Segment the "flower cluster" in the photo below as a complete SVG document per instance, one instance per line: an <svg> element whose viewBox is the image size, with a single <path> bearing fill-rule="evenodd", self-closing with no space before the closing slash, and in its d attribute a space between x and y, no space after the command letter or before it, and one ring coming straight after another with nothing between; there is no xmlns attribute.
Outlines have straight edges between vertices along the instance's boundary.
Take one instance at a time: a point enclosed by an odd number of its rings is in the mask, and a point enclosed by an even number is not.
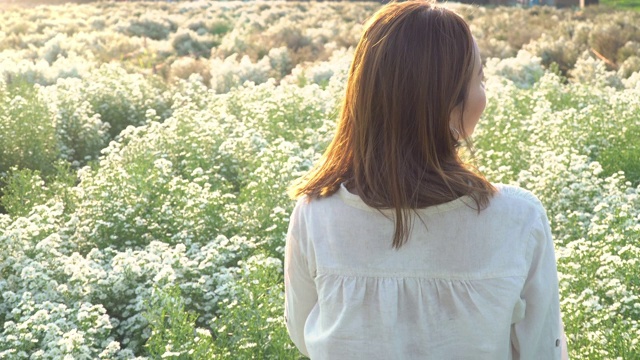
<svg viewBox="0 0 640 360"><path fill-rule="evenodd" d="M192 326L210 330L220 351L238 346L238 337L225 336L215 327L219 322L233 326L239 310L225 311L224 302L249 301L244 289L261 289L274 286L268 310L270 321L263 323L261 305L249 320L260 323L251 336L279 329L272 345L274 359L294 352L283 327L281 261L288 220L292 205L286 194L286 185L309 168L329 139L332 120L340 87L311 84L301 88L296 84L277 85L271 80L257 86L251 82L220 95L207 88L197 78L179 82L172 97L171 116L163 121L152 108L146 111L144 125L128 127L102 151L99 163L79 169L79 183L70 185L70 203L66 204L55 197L42 196L34 199L34 204L46 200L46 204L35 206L25 215L8 218L0 238L3 242L2 291L6 295L0 303L0 311L6 323L4 335L0 336L0 351L22 350L10 356L27 359L38 351L54 354L41 340L32 343L14 330L32 326L31 316L50 304L67 305L58 322L66 324L60 332L44 329L47 343L64 341L67 329L86 329L72 349L83 348L88 357L109 356L124 358L145 355L145 344L152 338L158 322L149 322L148 300L163 296L161 291L154 294L153 288L168 291L177 284L186 308L184 314L197 314ZM90 305L102 322L80 323L75 313ZM38 174L26 174L25 186L43 186ZM258 282L245 285L243 281L248 277ZM167 356L182 352L173 347Z"/></svg>
<svg viewBox="0 0 640 360"><path fill-rule="evenodd" d="M72 5L0 12L0 182L2 186L0 229L0 358L23 359L80 358L129 359L160 358L291 359L299 357L284 329L282 267L284 240L293 203L286 195L287 186L311 167L331 141L353 53L365 18L380 5L369 3L212 3L200 1L144 4L103 2L76 8ZM486 62L488 106L474 136L476 165L491 181L515 184L533 191L546 204L557 249L563 316L573 359L637 358L640 333L640 274L638 265L640 229L640 149L636 144L640 131L639 17L634 13L557 10L548 8L494 9L449 4L470 21ZM544 32L553 22L560 30L552 35ZM65 16L78 11L80 18Z"/></svg>

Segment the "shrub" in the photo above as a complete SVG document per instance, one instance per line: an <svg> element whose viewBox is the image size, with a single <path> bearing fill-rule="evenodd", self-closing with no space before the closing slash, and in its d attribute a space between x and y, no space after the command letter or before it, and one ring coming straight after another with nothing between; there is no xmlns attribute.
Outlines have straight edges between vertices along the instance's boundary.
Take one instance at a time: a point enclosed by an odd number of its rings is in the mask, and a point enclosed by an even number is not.
<svg viewBox="0 0 640 360"><path fill-rule="evenodd" d="M170 95L164 93L165 87L157 77L145 77L141 74L129 74L119 65L105 64L93 72L90 79L85 79L81 90L82 98L76 98L77 101L88 101L93 112L99 114L102 122L109 124L110 139L116 137L122 130L131 125L138 126L145 124L147 120L146 115L147 111L152 109L162 120L170 115L171 102Z"/></svg>
<svg viewBox="0 0 640 360"><path fill-rule="evenodd" d="M192 241L203 242L229 228L224 221L233 205L234 195L230 193L232 179L226 178L226 157L233 159L232 155L221 152L220 145L224 138L213 116L195 112L184 103L180 103L185 107L162 125L152 110L148 112L148 125L136 128L130 127L122 135L119 142L112 142L105 152L98 169L83 171L81 175L83 190L79 205L81 222L74 235L75 241L89 247L104 248L110 246L120 249L141 247L156 239L173 244L186 241L185 234L190 234Z"/></svg>
<svg viewBox="0 0 640 360"><path fill-rule="evenodd" d="M233 27L228 21L221 19L217 19L205 25L209 32L214 35L223 35L230 31Z"/></svg>
<svg viewBox="0 0 640 360"><path fill-rule="evenodd" d="M630 57L634 56L638 56L640 53L640 41L627 41L624 46L618 49L617 54L618 63L622 63Z"/></svg>
<svg viewBox="0 0 640 360"><path fill-rule="evenodd" d="M4 52L0 54L0 80L9 83L13 83L16 79L20 79L25 82L30 84L49 85L55 84L58 79L73 77L81 78L86 77L95 66L95 63L75 54L71 54L66 57L60 57L51 64L42 59L35 62L31 60L21 59L19 55L9 52Z"/></svg>
<svg viewBox="0 0 640 360"><path fill-rule="evenodd" d="M3 185L0 200L0 205L4 212L14 217L26 216L30 213L34 206L44 205L50 201L63 203L66 213L73 213L75 202L74 195L71 189L76 184L76 179L75 172L70 170L68 163L62 162L57 162L55 166L55 173L46 178L37 170L12 168L0 183Z"/></svg>
<svg viewBox="0 0 640 360"><path fill-rule="evenodd" d="M640 89L640 72L634 72L628 79L624 79L622 80L624 84L627 89Z"/></svg>
<svg viewBox="0 0 640 360"><path fill-rule="evenodd" d="M621 65L617 73L620 78L624 79L629 78L632 74L640 72L640 56L633 55L627 58Z"/></svg>
<svg viewBox="0 0 640 360"><path fill-rule="evenodd" d="M111 324L102 306L85 303L74 303L69 306L63 303L56 303L47 301L41 302L35 301L31 293L25 292L13 312L14 316L4 323L3 336L0 340L0 356L16 359L51 358L112 358L118 350L117 343L113 344L109 336L111 328ZM15 294L3 294L8 297ZM101 348L104 342L106 349Z"/></svg>
<svg viewBox="0 0 640 360"><path fill-rule="evenodd" d="M53 164L60 154L60 150L57 143L55 126L50 112L40 93L38 86L31 85L20 79L17 79L7 85L5 90L0 93L0 174L8 172L11 167L25 168L37 170L46 175L53 171Z"/></svg>
<svg viewBox="0 0 640 360"><path fill-rule="evenodd" d="M239 62L235 54L223 60L219 59L213 59L210 61L211 77L211 88L218 93L226 93L230 91L232 87L244 84L247 80L256 84L260 84L266 82L271 72L271 60L267 57L255 63L250 60L248 56L244 56Z"/></svg>
<svg viewBox="0 0 640 360"><path fill-rule="evenodd" d="M196 328L196 321L198 314L185 310L185 301L178 286L174 286L168 289L155 289L143 315L149 323L151 330L151 335L145 344L148 354L153 358L188 359L201 359L205 360L214 358L215 351L210 330L203 328Z"/></svg>
<svg viewBox="0 0 640 360"><path fill-rule="evenodd" d="M569 73L574 81L599 87L606 86L610 86L619 88L624 86L614 71L607 70L606 64L598 59L593 58L588 52L584 52L576 63L575 68Z"/></svg>
<svg viewBox="0 0 640 360"><path fill-rule="evenodd" d="M109 132L110 124L102 121L100 114L96 112L88 101L82 97L83 81L79 79L60 79L55 86L49 87L43 90L47 95L49 106L54 115L57 135L61 151L60 157L78 168L93 160L97 160L101 150L106 146L111 137Z"/></svg>
<svg viewBox="0 0 640 360"><path fill-rule="evenodd" d="M197 59L190 57L180 57L171 64L170 73L170 78L173 79L177 78L182 79L187 79L194 74L197 74L202 80L205 85L209 86L211 82L211 74L210 63L204 59Z"/></svg>
<svg viewBox="0 0 640 360"><path fill-rule="evenodd" d="M516 86L523 88L529 88L543 76L544 70L541 65L541 59L524 50L520 50L516 58L512 58L500 60L496 58L487 59L485 67L485 75L490 76L498 75L503 78L513 81Z"/></svg>
<svg viewBox="0 0 640 360"><path fill-rule="evenodd" d="M172 39L172 46L178 56L189 56L210 58L211 49L217 45L215 41L201 36L190 30L179 30Z"/></svg>
<svg viewBox="0 0 640 360"><path fill-rule="evenodd" d="M145 18L143 19L131 21L128 27L123 32L130 36L147 37L154 40L162 40L167 39L171 31L171 24L166 22L162 22L149 18Z"/></svg>
<svg viewBox="0 0 640 360"><path fill-rule="evenodd" d="M92 54L95 59L100 63L107 63L115 60L120 61L134 54L145 47L144 39L140 38L133 38L121 33L110 31L102 31L85 35L79 34L75 36L76 42L81 44L82 51Z"/></svg>
<svg viewBox="0 0 640 360"><path fill-rule="evenodd" d="M215 346L217 355L222 359L296 359L300 357L298 351L291 343L284 324L284 293L282 269L282 264L279 260L258 255L248 259L241 264L241 273L232 286L238 295L231 299L225 299L221 302L219 314L213 322L215 333Z"/></svg>
<svg viewBox="0 0 640 360"><path fill-rule="evenodd" d="M54 62L60 57L66 57L67 53L62 44L67 43L69 40L65 34L60 33L54 37L46 42L41 50L39 57L45 59L50 65Z"/></svg>
<svg viewBox="0 0 640 360"><path fill-rule="evenodd" d="M625 22L618 22L619 16L609 17L607 22L596 24L589 34L589 45L605 57L615 63L624 60L618 58L619 49L623 48L629 41L640 41L640 28L634 25L628 24ZM625 56L623 51L621 55Z"/></svg>
<svg viewBox="0 0 640 360"><path fill-rule="evenodd" d="M574 68L576 62L580 54L583 51L580 45L563 37L555 39L551 36L543 33L541 37L523 46L524 50L528 51L537 56L540 57L542 65L548 68L555 63L563 75L567 75L570 70Z"/></svg>

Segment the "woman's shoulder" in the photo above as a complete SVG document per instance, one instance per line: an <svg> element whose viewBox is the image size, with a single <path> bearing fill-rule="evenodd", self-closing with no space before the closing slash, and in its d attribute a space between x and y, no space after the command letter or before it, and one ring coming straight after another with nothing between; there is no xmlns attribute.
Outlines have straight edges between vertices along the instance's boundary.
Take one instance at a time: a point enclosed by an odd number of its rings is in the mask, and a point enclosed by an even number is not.
<svg viewBox="0 0 640 360"><path fill-rule="evenodd" d="M295 203L293 211L294 214L301 215L306 213L324 210L328 207L335 206L335 202L336 198L335 194L329 196L316 198L305 194L303 194L295 199Z"/></svg>
<svg viewBox="0 0 640 360"><path fill-rule="evenodd" d="M540 211L544 211L544 207L538 197L531 192L518 186L502 184L493 184L497 190L491 202L493 203L500 204L511 207L513 206L521 208L523 207L532 208Z"/></svg>
<svg viewBox="0 0 640 360"><path fill-rule="evenodd" d="M512 185L497 183L498 184L493 184L497 191L496 195L500 197L525 201L534 204L541 204L541 203L537 196L530 191L520 187Z"/></svg>

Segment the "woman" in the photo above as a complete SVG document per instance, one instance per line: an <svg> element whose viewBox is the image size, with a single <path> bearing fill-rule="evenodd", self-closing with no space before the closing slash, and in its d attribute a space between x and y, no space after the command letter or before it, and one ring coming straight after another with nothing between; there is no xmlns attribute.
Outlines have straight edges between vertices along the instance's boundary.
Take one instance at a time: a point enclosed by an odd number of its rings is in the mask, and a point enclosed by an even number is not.
<svg viewBox="0 0 640 360"><path fill-rule="evenodd" d="M451 11L422 0L385 5L369 20L355 52L336 135L320 162L290 190L299 199L291 216L285 254L285 314L288 331L298 349L313 360L336 359L561 359L564 342L559 307L556 265L549 224L542 205L534 195L519 188L489 183L483 176L471 170L458 155L459 143L468 141L486 105L481 60L477 46L464 19Z"/></svg>

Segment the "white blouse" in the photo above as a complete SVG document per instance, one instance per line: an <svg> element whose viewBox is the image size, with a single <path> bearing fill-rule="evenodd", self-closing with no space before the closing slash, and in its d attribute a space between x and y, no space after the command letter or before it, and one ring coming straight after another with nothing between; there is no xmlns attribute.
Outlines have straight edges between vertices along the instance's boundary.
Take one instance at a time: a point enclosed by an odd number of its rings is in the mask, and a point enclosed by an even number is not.
<svg viewBox="0 0 640 360"><path fill-rule="evenodd" d="M548 219L541 204L535 196L520 188L501 185L487 208L479 213L471 207L476 203L468 196L447 203L417 210L408 241L398 251L391 247L394 231L393 210L379 211L368 206L358 196L351 193L342 185L337 194L308 202L304 196L297 203L291 216L285 251L285 318L290 337L301 352L312 360L399 359L560 359L563 342L560 317L556 263Z"/></svg>

